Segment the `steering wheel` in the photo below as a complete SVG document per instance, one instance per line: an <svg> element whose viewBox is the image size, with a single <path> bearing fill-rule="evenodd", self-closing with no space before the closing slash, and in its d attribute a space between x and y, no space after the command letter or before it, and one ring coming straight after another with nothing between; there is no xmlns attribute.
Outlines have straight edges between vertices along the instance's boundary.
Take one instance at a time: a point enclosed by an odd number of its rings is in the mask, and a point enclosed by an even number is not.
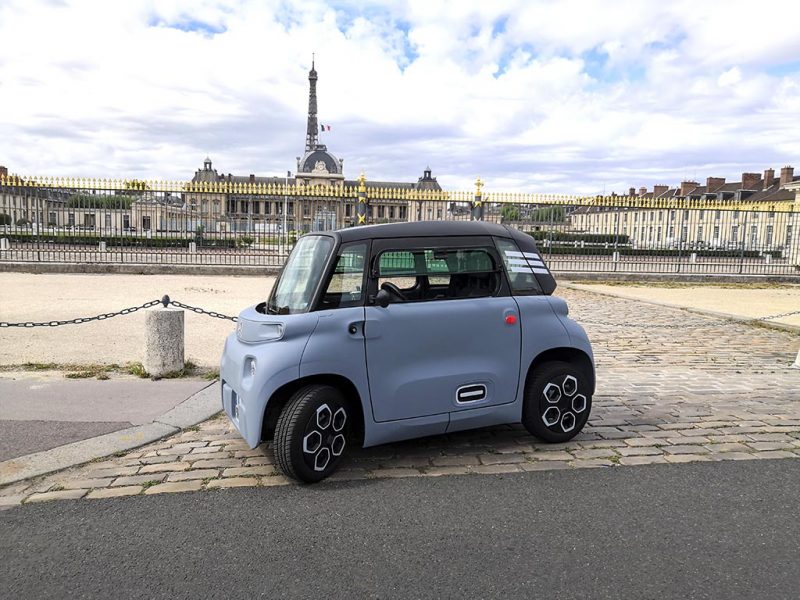
<svg viewBox="0 0 800 600"><path fill-rule="evenodd" d="M403 293L396 285L390 282L385 282L381 285L381 289L385 290L398 299L403 302L407 302L407 297Z"/></svg>

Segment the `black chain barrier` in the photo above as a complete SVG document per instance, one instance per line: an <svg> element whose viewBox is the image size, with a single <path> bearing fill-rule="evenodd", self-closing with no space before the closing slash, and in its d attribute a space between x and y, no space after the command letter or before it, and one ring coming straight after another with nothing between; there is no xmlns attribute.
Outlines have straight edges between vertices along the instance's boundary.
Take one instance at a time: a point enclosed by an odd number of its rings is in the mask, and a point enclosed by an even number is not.
<svg viewBox="0 0 800 600"><path fill-rule="evenodd" d="M44 322L35 322L31 321L14 323L10 322L0 322L0 328L5 328L18 327L22 328L45 327L55 327L65 325L71 325L104 320L119 316L131 314L143 309L150 308L161 304L165 307L171 304L177 307L192 311L199 314L203 314L208 316L237 322L238 318L211 311L207 311L201 308L190 306L170 299L166 294L162 299L149 301L141 305L123 309L119 311L102 314L90 317L81 317L73 319L63 320L56 320Z"/></svg>
<svg viewBox="0 0 800 600"><path fill-rule="evenodd" d="M170 305L214 318L237 322L239 318L185 304L171 299L166 295L160 300L155 300L147 302L139 306L132 307L113 312L90 317L83 317L67 320L55 320L47 322L22 322L16 323L0 322L0 328L19 327L29 328L36 327L52 327L85 323L95 321L100 321L119 316L131 314L140 310L162 304L165 308ZM626 327L646 329L675 328L677 324L621 323L616 323L603 321L585 320L578 320L582 324L618 327ZM800 314L800 310L750 319L749 322L762 322ZM698 321L691 323L685 322L681 325L706 326L722 326Z"/></svg>
<svg viewBox="0 0 800 600"><path fill-rule="evenodd" d="M66 320L56 320L45 322L22 322L18 323L0 322L0 328L17 327L31 328L34 327L53 327L67 325L80 324L95 321L100 321L119 316L131 314L140 310L158 305L162 301L158 300L154 300L141 305L124 309L114 312L106 313L90 317L82 317Z"/></svg>
<svg viewBox="0 0 800 600"><path fill-rule="evenodd" d="M179 308L182 308L186 310L190 310L196 313L206 315L210 317L234 321L232 322L237 322L239 318L229 316L219 313L192 306L176 301L170 299L169 296L164 296L161 301L161 302L165 307L170 304Z"/></svg>

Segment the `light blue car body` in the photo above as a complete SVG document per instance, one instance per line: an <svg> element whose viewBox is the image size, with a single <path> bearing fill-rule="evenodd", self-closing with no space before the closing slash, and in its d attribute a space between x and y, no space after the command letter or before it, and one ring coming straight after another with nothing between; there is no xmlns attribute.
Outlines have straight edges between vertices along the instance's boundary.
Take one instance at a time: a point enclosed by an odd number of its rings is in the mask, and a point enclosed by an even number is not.
<svg viewBox="0 0 800 600"><path fill-rule="evenodd" d="M220 368L223 408L251 449L265 438L265 419L271 402L283 399L282 390L298 388L298 382L339 384L360 405L363 421L360 428L364 447L424 436L521 421L526 378L537 361L548 358L578 357L590 377L594 392L594 361L590 343L584 329L569 317L565 300L543 293L536 295L512 295L390 304L385 307L367 301L361 306L319 310L289 315L265 314L257 304L240 312L237 328L226 340ZM536 248L532 239L506 227L481 223L459 223L474 236L473 228L483 235L511 237L521 247ZM448 239L450 230L442 222L362 227L365 240L378 229L384 240L395 231L405 232L404 225L429 226L436 239ZM485 390L478 401L462 398L459 390L475 388ZM331 233L340 244L345 233L353 230ZM542 278L553 277L547 271Z"/></svg>

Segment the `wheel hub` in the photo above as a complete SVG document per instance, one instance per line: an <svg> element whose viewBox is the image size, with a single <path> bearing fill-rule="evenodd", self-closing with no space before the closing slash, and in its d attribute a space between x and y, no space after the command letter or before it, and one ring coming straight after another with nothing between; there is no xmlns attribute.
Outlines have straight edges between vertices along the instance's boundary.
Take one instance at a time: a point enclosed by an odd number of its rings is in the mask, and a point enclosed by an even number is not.
<svg viewBox="0 0 800 600"><path fill-rule="evenodd" d="M347 422L347 415L344 407L339 407L334 411L326 403L317 408L307 424L303 441L303 459L309 467L316 471L325 471L342 453L346 445L345 429Z"/></svg>
<svg viewBox="0 0 800 600"><path fill-rule="evenodd" d="M540 403L540 417L545 425L551 430L558 433L568 433L575 429L580 415L586 410L588 403L586 396L578 391L580 386L578 379L572 375L567 375L556 378L545 385Z"/></svg>

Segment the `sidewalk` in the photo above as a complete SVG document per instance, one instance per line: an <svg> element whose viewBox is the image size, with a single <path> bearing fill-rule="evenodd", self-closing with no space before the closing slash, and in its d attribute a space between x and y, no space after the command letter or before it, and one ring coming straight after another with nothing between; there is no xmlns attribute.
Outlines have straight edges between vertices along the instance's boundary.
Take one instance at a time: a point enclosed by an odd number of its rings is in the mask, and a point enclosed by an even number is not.
<svg viewBox="0 0 800 600"><path fill-rule="evenodd" d="M148 379L126 378L105 381L64 379L63 373L0 373L0 485L52 472L140 446L206 420L220 410L218 384L197 378L153 381Z"/></svg>
<svg viewBox="0 0 800 600"><path fill-rule="evenodd" d="M200 379L179 379L156 381L131 377L100 381L89 379L73 380L64 378L64 374L57 372L17 372L13 373L0 373L0 462L13 458L131 427L153 422L161 415L208 386L210 382Z"/></svg>

